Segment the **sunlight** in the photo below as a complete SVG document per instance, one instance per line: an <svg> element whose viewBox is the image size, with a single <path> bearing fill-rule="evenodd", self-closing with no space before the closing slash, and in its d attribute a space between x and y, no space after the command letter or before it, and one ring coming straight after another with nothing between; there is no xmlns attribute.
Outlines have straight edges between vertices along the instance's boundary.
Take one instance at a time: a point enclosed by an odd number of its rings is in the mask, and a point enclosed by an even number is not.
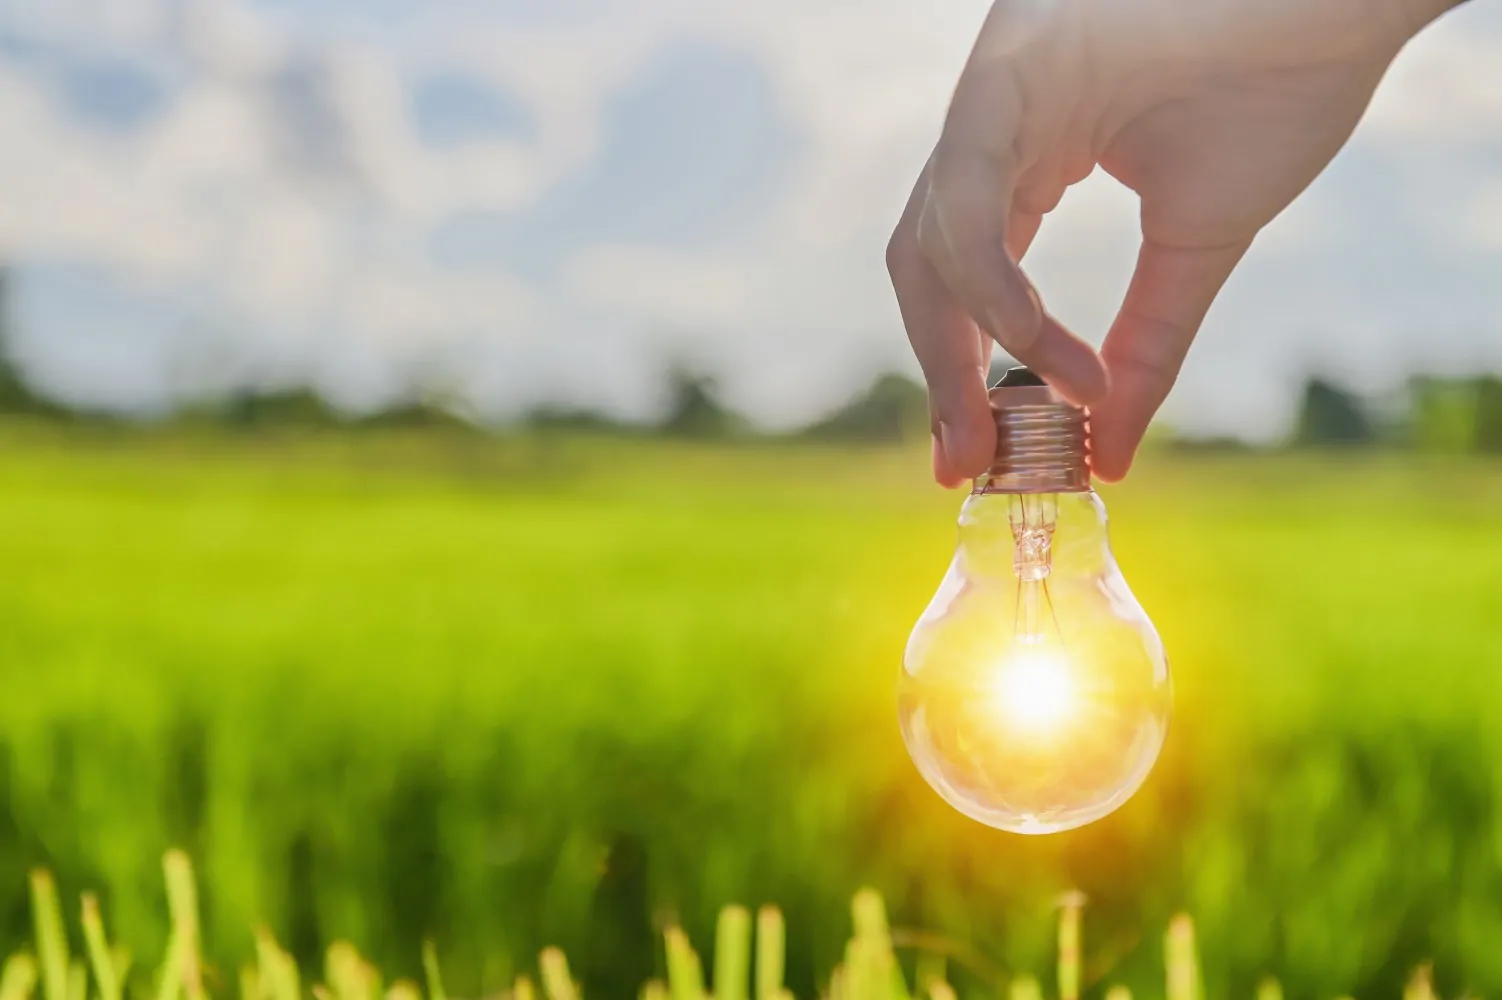
<svg viewBox="0 0 1502 1000"><path fill-rule="evenodd" d="M1041 736L1057 731L1077 713L1079 696L1069 663L1054 649L1021 646L1009 656L996 671L993 692L993 704L998 714L1011 727Z"/></svg>

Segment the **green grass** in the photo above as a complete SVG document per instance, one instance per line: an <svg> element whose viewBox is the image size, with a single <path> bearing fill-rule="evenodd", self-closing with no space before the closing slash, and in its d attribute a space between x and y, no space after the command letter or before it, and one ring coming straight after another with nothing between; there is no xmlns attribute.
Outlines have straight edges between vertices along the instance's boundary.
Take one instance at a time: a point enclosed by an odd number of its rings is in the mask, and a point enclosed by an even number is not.
<svg viewBox="0 0 1502 1000"><path fill-rule="evenodd" d="M708 940L725 899L780 903L789 918L786 982L807 997L845 952L846 901L858 885L877 885L901 928L925 928L988 957L971 966L1040 972L1052 962L1051 908L1062 890L1080 886L1090 897L1086 995L1115 980L1149 996L1163 980L1157 932L1179 910L1195 913L1209 992L1247 995L1275 968L1294 996L1395 995L1418 963L1434 958L1444 990L1502 988L1502 824L1494 817L1502 727L1502 468L1460 463L1413 468L1409 458L1150 459L1127 485L1104 492L1123 569L1162 631L1176 675L1176 720L1159 770L1135 801L1102 823L1062 837L1023 840L983 829L952 813L914 775L898 739L892 692L903 641L949 560L957 498L927 487L919 452L750 447L721 450L607 439L373 433L274 439L153 432L93 436L18 425L0 430L0 941L19 946L31 927L21 873L38 864L54 870L67 898L96 887L105 922L136 955L164 950L157 856L182 843L200 861L203 948L218 968L236 969L257 947L247 929L264 921L306 969L344 937L398 978L424 975L414 941L432 937L450 990L461 996L502 990L542 947L562 946L587 996L620 995L667 970L655 941L667 924ZM982 975L963 965L954 980L963 993Z"/></svg>
<svg viewBox="0 0 1502 1000"><path fill-rule="evenodd" d="M149 984L131 980L129 952L109 946L94 895L85 892L80 901L80 927L87 942L88 964L69 956L68 931L52 874L39 868L30 873L30 904L35 923L34 939L7 959L0 975L0 1000L32 1000L40 978L42 1000L112 1000L154 989L155 1000L199 1000L215 992L205 986L224 978L202 955L196 885L188 856L174 848L163 857L169 919L166 951ZM754 939L750 912L733 903L720 909L714 940L712 979L705 977L704 962L681 927L670 923L662 931L665 978L645 981L636 995L644 1000L795 1000L783 977L787 933L780 910L767 904L758 910ZM870 888L857 891L850 907L853 931L841 958L821 981L820 1000L957 1000L947 974L947 941L931 938L917 942L917 960L905 962L897 949L912 947L913 934L891 927L882 897ZM382 972L347 941L335 940L325 951L322 982L313 982L306 991L315 1000L424 1000L423 987L402 978L383 988ZM240 1000L300 1000L305 977L294 959L265 928L257 932L256 959L242 966L237 977ZM1167 1000L1202 1000L1204 989L1192 918L1180 913L1171 920L1163 941L1164 995ZM493 995L499 1000L535 1000L539 993L547 1000L580 1000L582 993L563 951L550 945L537 956L536 980L528 970ZM1057 922L1055 984L1057 1000L1077 1000L1085 972L1081 952L1083 897L1073 893L1061 903ZM1012 1000L1044 1000L1044 986L1033 973L998 974L983 975L979 996L1007 996ZM423 948L427 1000L447 1000L434 947L427 941ZM1409 978L1403 1000L1433 1000L1431 967L1419 966ZM1281 983L1269 976L1258 984L1258 1000L1281 1000ZM1131 1000L1130 990L1116 983L1104 991L1110 1000ZM906 964L915 969L910 985Z"/></svg>

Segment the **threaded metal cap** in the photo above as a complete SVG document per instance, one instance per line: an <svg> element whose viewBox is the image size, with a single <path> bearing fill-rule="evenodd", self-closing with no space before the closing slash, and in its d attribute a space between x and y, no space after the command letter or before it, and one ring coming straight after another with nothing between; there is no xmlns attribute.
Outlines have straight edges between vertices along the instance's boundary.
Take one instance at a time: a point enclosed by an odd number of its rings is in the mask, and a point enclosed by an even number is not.
<svg viewBox="0 0 1502 1000"><path fill-rule="evenodd" d="M975 481L972 493L1057 493L1084 492L1091 488L1088 461L1088 423L1085 411L1067 402L1032 371L1024 367L1010 368L988 395L997 431L996 454L989 470Z"/></svg>

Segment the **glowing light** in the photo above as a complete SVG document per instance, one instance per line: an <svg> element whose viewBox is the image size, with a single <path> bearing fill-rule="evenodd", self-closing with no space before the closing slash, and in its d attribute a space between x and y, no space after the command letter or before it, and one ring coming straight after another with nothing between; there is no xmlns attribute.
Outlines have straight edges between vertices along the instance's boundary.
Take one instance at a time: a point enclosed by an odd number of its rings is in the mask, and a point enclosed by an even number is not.
<svg viewBox="0 0 1502 1000"><path fill-rule="evenodd" d="M992 700L997 713L1011 727L1039 736L1051 734L1063 728L1078 711L1079 695L1074 677L1066 660L1055 650L1023 646L1014 651L996 672Z"/></svg>

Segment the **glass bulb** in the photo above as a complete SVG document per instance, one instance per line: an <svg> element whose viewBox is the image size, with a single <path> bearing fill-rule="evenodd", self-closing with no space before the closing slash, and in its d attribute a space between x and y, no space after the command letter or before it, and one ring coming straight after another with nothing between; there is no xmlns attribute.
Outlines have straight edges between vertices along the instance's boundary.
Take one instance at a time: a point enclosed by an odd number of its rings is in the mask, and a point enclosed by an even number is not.
<svg viewBox="0 0 1502 1000"><path fill-rule="evenodd" d="M1083 489L1045 493L1005 492L1017 483L1003 475L981 480L961 510L958 548L945 579L908 640L899 692L900 721L907 748L924 778L956 809L989 826L1021 833L1050 833L1081 826L1114 811L1142 785L1156 760L1166 735L1171 697L1168 666L1160 638L1119 571L1108 544L1106 513L1085 476ZM1023 480L1058 484L1057 469Z"/></svg>

